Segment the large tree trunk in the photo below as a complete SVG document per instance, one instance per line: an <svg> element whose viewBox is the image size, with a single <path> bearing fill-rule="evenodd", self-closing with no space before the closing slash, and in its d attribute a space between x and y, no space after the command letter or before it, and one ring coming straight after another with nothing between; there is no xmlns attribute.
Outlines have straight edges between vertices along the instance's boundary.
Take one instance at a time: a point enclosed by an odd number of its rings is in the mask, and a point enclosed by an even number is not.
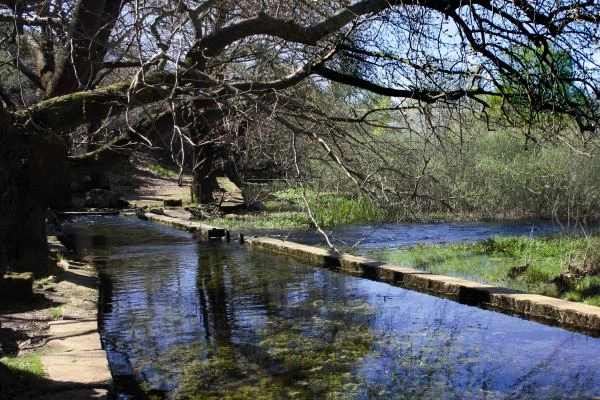
<svg viewBox="0 0 600 400"><path fill-rule="evenodd" d="M5 116L0 118L0 163L3 167L0 172L0 273L5 273L7 269L18 271L30 271L37 272L46 268L48 263L48 251L45 228L45 219L48 206L62 201L66 192L62 186L66 173L65 169L66 149L62 143L55 139L35 134L26 135L14 128L11 122Z"/></svg>
<svg viewBox="0 0 600 400"><path fill-rule="evenodd" d="M215 160L212 148L210 149L203 149L207 152L203 163L193 171L193 182L192 189L194 197L200 204L209 204L214 202L213 192L218 188L214 164Z"/></svg>

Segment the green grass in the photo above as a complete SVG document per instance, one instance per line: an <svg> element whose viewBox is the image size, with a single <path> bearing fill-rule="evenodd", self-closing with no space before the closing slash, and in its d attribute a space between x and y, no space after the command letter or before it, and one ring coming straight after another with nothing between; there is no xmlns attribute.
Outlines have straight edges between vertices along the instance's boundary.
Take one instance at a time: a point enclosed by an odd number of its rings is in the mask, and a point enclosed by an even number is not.
<svg viewBox="0 0 600 400"><path fill-rule="evenodd" d="M302 190L289 188L271 193L267 199L262 201L267 211L260 214L241 215L237 218L215 218L208 220L211 225L221 226L236 229L260 228L271 229L301 227L309 227L314 225L307 212L307 208L302 195ZM321 227L330 227L349 224L387 222L393 222L393 219L373 202L365 197L333 194L319 194L308 190L306 197L315 220Z"/></svg>
<svg viewBox="0 0 600 400"><path fill-rule="evenodd" d="M37 289L46 290L50 291L55 289L57 282L56 277L55 275L51 275L35 280L33 284L33 287Z"/></svg>
<svg viewBox="0 0 600 400"><path fill-rule="evenodd" d="M300 212L268 212L254 215L250 214L240 215L239 218L213 218L206 221L210 224L221 227L240 230L241 229L271 229L305 227L310 226L310 221L307 216Z"/></svg>
<svg viewBox="0 0 600 400"><path fill-rule="evenodd" d="M596 237L585 238L561 236L562 237L544 237L531 239L526 237L494 237L479 243L471 244L419 245L404 249L374 251L369 254L382 261L413 267L437 274L448 275L534 293L563 298L600 306L600 276L589 276L573 281L566 292L559 294L555 285L551 281L570 265L582 266L586 258L593 258L600 248L600 238ZM525 265L529 265L525 272L515 277L510 277L511 268Z"/></svg>
<svg viewBox="0 0 600 400"><path fill-rule="evenodd" d="M171 178L175 178L179 175L176 172L165 168L158 164L154 163L148 165L149 170L155 174L164 177Z"/></svg>
<svg viewBox="0 0 600 400"><path fill-rule="evenodd" d="M63 311L62 306L58 306L60 307L55 307L48 310L48 312L51 318L55 320L58 319L60 319L62 317L62 313Z"/></svg>
<svg viewBox="0 0 600 400"><path fill-rule="evenodd" d="M368 198L356 196L332 195L327 194L323 195L319 195L313 194L308 200L316 221L321 226L325 226L329 227L333 226L360 223L381 223L393 220L393 216L385 213L384 211Z"/></svg>
<svg viewBox="0 0 600 400"><path fill-rule="evenodd" d="M16 372L25 372L39 376L43 376L43 370L40 357L42 352L33 353L16 357L4 357L0 359L0 362L10 369Z"/></svg>
<svg viewBox="0 0 600 400"><path fill-rule="evenodd" d="M330 227L351 224L363 223L394 222L395 216L387 213L368 198L361 196L345 194L318 193L312 190L306 190L306 199L315 220L319 226ZM269 227L278 228L308 226L314 225L308 215L306 204L303 197L303 190L296 187L273 191L262 203L265 207L267 212L251 219L242 220L238 223L216 220L224 223L228 226L234 226L239 228L248 227Z"/></svg>

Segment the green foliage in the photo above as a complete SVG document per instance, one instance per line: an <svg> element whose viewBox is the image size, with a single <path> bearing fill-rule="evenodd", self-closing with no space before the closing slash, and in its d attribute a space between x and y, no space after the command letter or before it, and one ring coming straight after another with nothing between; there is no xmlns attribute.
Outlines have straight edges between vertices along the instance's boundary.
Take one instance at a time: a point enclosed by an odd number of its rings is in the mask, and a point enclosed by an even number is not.
<svg viewBox="0 0 600 400"><path fill-rule="evenodd" d="M148 165L149 170L155 174L164 177L171 178L175 178L179 175L176 172L169 169L165 168L159 164L153 163Z"/></svg>
<svg viewBox="0 0 600 400"><path fill-rule="evenodd" d="M301 212L267 212L269 213L255 214L257 215L249 214L241 215L234 219L232 218L214 218L210 219L210 224L213 225L236 229L248 229L252 228L261 229L266 229L289 228L310 226L309 218Z"/></svg>
<svg viewBox="0 0 600 400"><path fill-rule="evenodd" d="M376 334L365 325L348 323L338 319L320 316L294 324L289 320L273 315L268 325L256 333L263 338L256 344L218 346L208 358L201 360L192 356L199 352L175 351L178 356L189 360L183 369L182 378L172 397L179 399L278 399L282 398L304 400L320 398L335 399L354 398L362 380L352 374L356 361L372 353L371 345ZM361 304L344 302L329 304L334 315L347 313L356 316L362 314L369 315L374 311ZM292 306L307 311L322 305L322 301L310 301Z"/></svg>
<svg viewBox="0 0 600 400"><path fill-rule="evenodd" d="M560 236L535 238L519 237L494 237L475 244L419 245L404 249L376 251L369 253L379 260L422 269L433 273L460 277L466 279L498 285L534 293L557 297L559 294L556 287L551 281L558 276L570 265L583 265L585 259L598 254L600 247L600 237L577 237ZM576 280L573 288L559 296L572 301L582 301L589 304L600 303L600 276L587 276ZM513 277L510 270L523 265L528 265L524 272Z"/></svg>
<svg viewBox="0 0 600 400"><path fill-rule="evenodd" d="M506 98L506 103L496 97L491 98L492 113L513 116L513 121L520 121L524 127L533 120L539 122L568 123L568 119L557 114L555 110L575 111L579 108L585 107L588 101L583 91L573 84L574 72L574 63L570 54L548 42L534 49L522 46L513 46L510 63L516 73L505 74L501 78L501 85L498 89Z"/></svg>
<svg viewBox="0 0 600 400"><path fill-rule="evenodd" d="M60 319L62 316L63 308L61 307L56 307L49 309L49 314L52 319L57 320L55 319Z"/></svg>
<svg viewBox="0 0 600 400"><path fill-rule="evenodd" d="M17 372L25 372L33 374L39 376L43 376L43 370L40 357L40 353L33 353L25 355L16 357L4 357L0 359L0 363Z"/></svg>
<svg viewBox="0 0 600 400"><path fill-rule="evenodd" d="M565 146L555 146L548 144L526 146L523 137L517 132L505 131L485 134L463 146L457 162L453 165L440 155L436 155L432 162L432 169L439 171L438 180L430 189L442 197L451 197L454 210L459 213L474 212L491 218L521 216L557 216L561 218L569 217L573 218L600 215L599 201L600 193L600 163L596 154L585 156Z"/></svg>
<svg viewBox="0 0 600 400"><path fill-rule="evenodd" d="M373 202L365 197L332 195L320 195L312 194L309 199L309 204L313 212L315 219L320 226L328 226L326 227L356 223L373 223L390 221L389 216L384 213L382 209Z"/></svg>
<svg viewBox="0 0 600 400"><path fill-rule="evenodd" d="M211 219L211 224L233 228L283 228L312 226L314 224L309 217L303 195L306 191L306 199L313 215L319 226L328 227L357 223L390 222L394 221L395 215L391 213L387 213L371 200L363 196L321 193L311 190L304 190L297 188L287 188L271 193L269 199L263 202L269 212L254 215L250 214L241 216L234 219L228 218L219 218Z"/></svg>
<svg viewBox="0 0 600 400"><path fill-rule="evenodd" d="M51 291L55 289L57 282L57 278L55 275L51 275L35 280L32 287L46 291Z"/></svg>

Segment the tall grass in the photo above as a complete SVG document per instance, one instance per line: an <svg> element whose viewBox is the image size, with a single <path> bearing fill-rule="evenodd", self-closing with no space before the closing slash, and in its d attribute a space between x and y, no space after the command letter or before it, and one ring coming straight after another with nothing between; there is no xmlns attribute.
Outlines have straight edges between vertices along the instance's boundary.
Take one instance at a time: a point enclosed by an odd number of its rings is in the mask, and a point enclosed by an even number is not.
<svg viewBox="0 0 600 400"><path fill-rule="evenodd" d="M390 220L390 216L388 215L370 199L364 197L354 196L330 195L320 195L312 194L309 199L309 204L313 212L315 219L320 226L329 226L342 225L354 223L375 223L386 222Z"/></svg>
<svg viewBox="0 0 600 400"><path fill-rule="evenodd" d="M600 237L572 237L560 236L534 238L520 237L493 237L480 243L470 244L419 245L404 249L380 250L371 252L370 255L382 261L396 263L401 265L414 267L438 274L449 275L529 292L563 298L600 306L600 276L588 276L573 280L570 289L560 294L552 280L557 277L569 266L582 266L586 258L593 257L600 250ZM513 268L527 265L523 273L514 276L510 275Z"/></svg>

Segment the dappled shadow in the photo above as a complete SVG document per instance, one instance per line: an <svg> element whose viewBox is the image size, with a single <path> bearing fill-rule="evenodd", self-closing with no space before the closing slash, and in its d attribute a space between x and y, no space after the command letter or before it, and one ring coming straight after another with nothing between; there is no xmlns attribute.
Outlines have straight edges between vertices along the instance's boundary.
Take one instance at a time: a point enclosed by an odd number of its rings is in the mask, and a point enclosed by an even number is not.
<svg viewBox="0 0 600 400"><path fill-rule="evenodd" d="M4 315L11 314L42 310L62 304L54 300L50 299L42 293L34 293L30 299L26 300L0 300L0 322Z"/></svg>
<svg viewBox="0 0 600 400"><path fill-rule="evenodd" d="M0 328L0 358L6 356L14 356L18 354L19 348L19 343L29 339L29 336L23 332L17 331L10 328Z"/></svg>
<svg viewBox="0 0 600 400"><path fill-rule="evenodd" d="M98 286L96 277L83 274L76 273L70 270L66 270L61 276L61 281L66 281L75 285L82 286L91 289L96 290Z"/></svg>
<svg viewBox="0 0 600 400"><path fill-rule="evenodd" d="M75 398L76 395L82 396L80 398L93 398L98 394L97 390L111 390L111 383L105 383L83 384L66 381L56 381L28 372L10 368L0 363L0 400L19 400L34 399L42 397L46 400Z"/></svg>

